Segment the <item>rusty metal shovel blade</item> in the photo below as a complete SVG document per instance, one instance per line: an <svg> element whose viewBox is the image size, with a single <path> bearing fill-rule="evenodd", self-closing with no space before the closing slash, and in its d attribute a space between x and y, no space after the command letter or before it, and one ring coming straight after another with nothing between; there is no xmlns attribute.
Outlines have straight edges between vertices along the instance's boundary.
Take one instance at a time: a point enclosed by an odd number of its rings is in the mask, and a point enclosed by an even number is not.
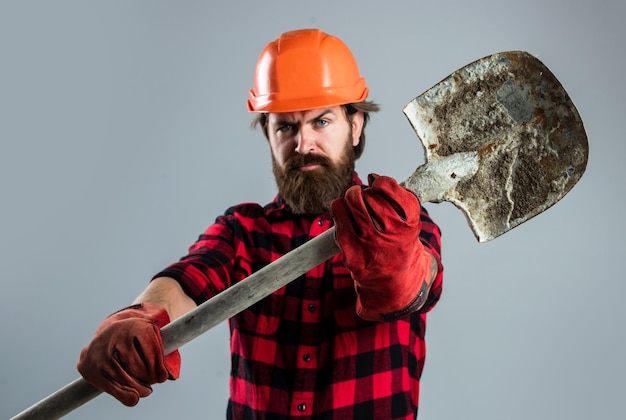
<svg viewBox="0 0 626 420"><path fill-rule="evenodd" d="M478 240L483 242L494 238L545 210L564 196L580 178L585 170L588 150L585 132L577 110L560 84L548 69L535 58L525 52L506 52L481 59L457 71L409 103L404 110L425 148L426 160L403 184L417 193L422 202L451 201L464 212ZM166 355L277 290L339 252L331 228L205 302L161 329ZM89 401L102 392L79 378L15 416L12 420L50 420L59 418Z"/></svg>
<svg viewBox="0 0 626 420"><path fill-rule="evenodd" d="M555 204L573 188L585 171L588 155L588 143L583 123L573 102L559 81L543 63L529 53L521 51L511 51L491 55L478 60L458 70L410 102L403 110L424 147L426 164L404 182L407 187L414 190L423 201L449 201L463 211L478 241L483 242L491 240L535 216ZM432 183L448 186L443 189L434 189Z"/></svg>

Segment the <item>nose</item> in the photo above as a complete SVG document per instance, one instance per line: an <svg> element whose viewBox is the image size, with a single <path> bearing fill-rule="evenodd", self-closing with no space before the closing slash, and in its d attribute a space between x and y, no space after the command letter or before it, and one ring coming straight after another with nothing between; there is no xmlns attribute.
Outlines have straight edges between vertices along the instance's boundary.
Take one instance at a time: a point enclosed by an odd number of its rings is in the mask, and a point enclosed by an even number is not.
<svg viewBox="0 0 626 420"><path fill-rule="evenodd" d="M306 126L302 126L298 132L296 140L297 142L295 150L298 153L304 155L314 152L316 146L315 133L311 130L306 128Z"/></svg>

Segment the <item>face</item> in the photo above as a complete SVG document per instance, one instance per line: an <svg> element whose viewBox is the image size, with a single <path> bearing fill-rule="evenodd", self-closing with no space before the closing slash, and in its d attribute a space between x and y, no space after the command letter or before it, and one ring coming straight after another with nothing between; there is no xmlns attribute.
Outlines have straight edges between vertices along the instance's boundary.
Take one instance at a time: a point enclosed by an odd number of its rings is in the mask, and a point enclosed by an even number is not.
<svg viewBox="0 0 626 420"><path fill-rule="evenodd" d="M330 202L341 195L351 183L355 160L353 147L358 145L363 123L363 114L357 111L349 120L342 106L337 106L290 113L268 113L268 138L272 154L273 168L280 194L294 213L301 214L318 214L330 208Z"/></svg>

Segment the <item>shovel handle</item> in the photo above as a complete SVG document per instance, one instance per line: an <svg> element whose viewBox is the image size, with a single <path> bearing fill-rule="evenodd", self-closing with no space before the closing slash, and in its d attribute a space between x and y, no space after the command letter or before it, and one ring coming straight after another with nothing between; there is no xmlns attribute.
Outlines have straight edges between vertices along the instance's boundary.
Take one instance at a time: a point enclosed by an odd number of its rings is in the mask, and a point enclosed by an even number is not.
<svg viewBox="0 0 626 420"><path fill-rule="evenodd" d="M166 354L168 354L217 325L247 308L338 253L339 249L334 240L334 226L330 229L283 256L241 281L228 288L161 329L162 337ZM60 418L98 396L102 392L88 383L83 378L79 378L13 417L11 420L51 420Z"/></svg>
<svg viewBox="0 0 626 420"><path fill-rule="evenodd" d="M13 420L34 420L38 419L47 420L58 419L91 400L103 392L88 383L82 377L76 379L10 419Z"/></svg>

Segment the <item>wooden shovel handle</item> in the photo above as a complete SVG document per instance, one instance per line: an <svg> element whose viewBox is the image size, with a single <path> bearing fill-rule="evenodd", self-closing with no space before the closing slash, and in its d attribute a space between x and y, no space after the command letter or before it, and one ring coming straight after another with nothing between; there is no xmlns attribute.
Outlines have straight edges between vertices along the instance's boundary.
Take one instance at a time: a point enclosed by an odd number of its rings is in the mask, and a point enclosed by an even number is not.
<svg viewBox="0 0 626 420"><path fill-rule="evenodd" d="M210 299L164 327L161 331L166 354L168 354L212 328L274 292L336 254L339 250L334 240L334 226L328 230L314 238ZM13 417L11 420L49 420L58 419L103 393L88 383L83 378L79 378Z"/></svg>

